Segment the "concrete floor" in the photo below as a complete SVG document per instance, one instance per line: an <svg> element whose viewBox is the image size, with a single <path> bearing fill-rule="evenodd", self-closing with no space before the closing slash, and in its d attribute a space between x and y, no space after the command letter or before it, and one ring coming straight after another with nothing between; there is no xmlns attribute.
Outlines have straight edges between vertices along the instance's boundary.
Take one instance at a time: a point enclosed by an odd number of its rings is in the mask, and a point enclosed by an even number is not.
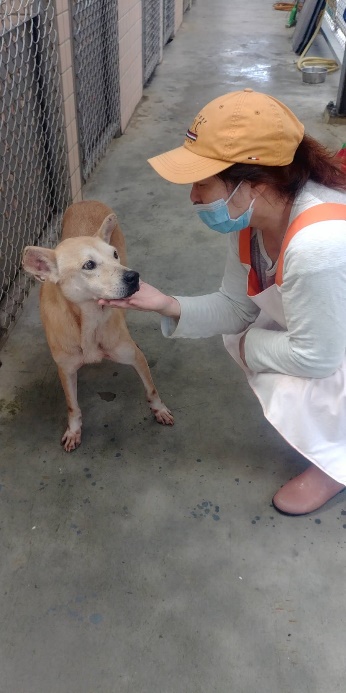
<svg viewBox="0 0 346 693"><path fill-rule="evenodd" d="M224 351L221 338L197 341L163 339L156 314L129 314L130 331L147 356L162 398L175 413L175 427L161 428L149 414L138 377L129 369L108 362L81 370L78 395L84 415L83 444L69 456L58 445L65 423L64 399L39 321L36 288L2 352L0 507L1 564L0 693L18 693L335 693L345 690L346 560L346 494L342 494L311 516L290 519L277 514L270 503L273 493L289 478L305 468L305 461L292 451L266 421L243 376ZM85 188L85 197L103 200L116 209L127 239L129 262L146 279L167 292L199 294L217 289L223 272L225 239L203 227L190 207L188 186L173 186L160 179L145 162L148 157L180 144L189 123L202 105L222 93L247 86L270 93L286 102L304 122L308 131L336 150L346 138L346 127L323 125L321 115L325 104L336 97L339 74L328 75L325 85L303 86L291 48L292 30L284 29L286 14L272 10L272 0L240 2L197 0L174 41L164 49L164 58L124 136L114 142Z"/></svg>

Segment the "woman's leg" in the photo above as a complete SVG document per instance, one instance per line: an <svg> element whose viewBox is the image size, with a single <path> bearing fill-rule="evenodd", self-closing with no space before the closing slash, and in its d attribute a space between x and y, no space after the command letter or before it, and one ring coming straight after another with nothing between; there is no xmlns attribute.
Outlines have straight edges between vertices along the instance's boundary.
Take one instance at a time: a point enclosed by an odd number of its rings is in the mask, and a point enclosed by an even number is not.
<svg viewBox="0 0 346 693"><path fill-rule="evenodd" d="M280 512L290 515L297 515L306 514L318 509L322 506L329 500L345 488L345 486L335 480L312 463L311 466L301 474L288 482L273 496L273 506Z"/></svg>

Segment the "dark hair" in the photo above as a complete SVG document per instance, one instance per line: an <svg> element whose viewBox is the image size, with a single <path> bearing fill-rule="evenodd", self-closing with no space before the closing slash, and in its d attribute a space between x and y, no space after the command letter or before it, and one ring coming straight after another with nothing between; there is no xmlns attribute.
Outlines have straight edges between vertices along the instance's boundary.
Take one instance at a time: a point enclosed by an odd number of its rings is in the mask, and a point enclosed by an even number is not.
<svg viewBox="0 0 346 693"><path fill-rule="evenodd" d="M309 180L334 189L346 190L346 172L342 170L342 161L315 139L305 134L295 153L292 163L284 166L266 166L237 163L218 174L218 177L226 183L230 182L237 185L242 179L255 184L265 183L271 186L278 194L284 198L294 199Z"/></svg>

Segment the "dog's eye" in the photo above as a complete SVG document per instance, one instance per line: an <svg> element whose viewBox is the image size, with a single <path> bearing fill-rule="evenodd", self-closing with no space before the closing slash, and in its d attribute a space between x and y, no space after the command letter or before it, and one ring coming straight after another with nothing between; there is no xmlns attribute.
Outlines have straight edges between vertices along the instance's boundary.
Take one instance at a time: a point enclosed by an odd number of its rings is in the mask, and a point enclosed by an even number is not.
<svg viewBox="0 0 346 693"><path fill-rule="evenodd" d="M114 258L117 259L119 258L119 256L116 250L114 250Z"/></svg>
<svg viewBox="0 0 346 693"><path fill-rule="evenodd" d="M96 262L90 260L85 263L84 264L82 268L86 270L91 270L95 269L96 265Z"/></svg>

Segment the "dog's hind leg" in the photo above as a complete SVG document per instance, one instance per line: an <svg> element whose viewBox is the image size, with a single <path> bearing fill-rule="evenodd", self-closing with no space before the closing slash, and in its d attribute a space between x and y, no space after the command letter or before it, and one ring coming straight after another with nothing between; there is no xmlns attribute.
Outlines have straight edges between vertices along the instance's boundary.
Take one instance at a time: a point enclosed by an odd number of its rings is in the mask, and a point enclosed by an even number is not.
<svg viewBox="0 0 346 693"><path fill-rule="evenodd" d="M77 371L70 373L65 371L60 367L58 367L59 376L65 394L68 411L68 426L62 438L61 442L67 452L70 452L80 445L81 441L81 434L82 420L81 411L78 405L77 396Z"/></svg>
<svg viewBox="0 0 346 693"><path fill-rule="evenodd" d="M116 362L123 364L130 365L135 369L142 381L144 386L148 403L156 419L159 423L173 425L174 423L174 418L171 412L161 400L152 378L148 364L143 353L130 337L129 341L122 341L118 343L115 349L108 353L109 357Z"/></svg>

